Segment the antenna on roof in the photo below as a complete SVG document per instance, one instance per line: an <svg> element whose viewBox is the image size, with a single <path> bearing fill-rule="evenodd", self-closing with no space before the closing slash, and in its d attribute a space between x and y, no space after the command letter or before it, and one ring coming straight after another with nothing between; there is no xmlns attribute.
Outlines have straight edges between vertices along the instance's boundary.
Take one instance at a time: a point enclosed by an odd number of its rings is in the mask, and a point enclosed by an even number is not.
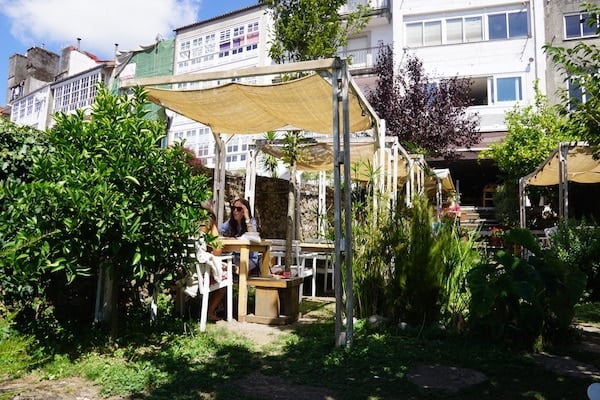
<svg viewBox="0 0 600 400"><path fill-rule="evenodd" d="M118 43L114 43L114 53L116 54L118 53L118 49L119 45Z"/></svg>
<svg viewBox="0 0 600 400"><path fill-rule="evenodd" d="M77 43L77 48L79 51L81 42L82 39L78 37L77 39L76 37Z"/></svg>

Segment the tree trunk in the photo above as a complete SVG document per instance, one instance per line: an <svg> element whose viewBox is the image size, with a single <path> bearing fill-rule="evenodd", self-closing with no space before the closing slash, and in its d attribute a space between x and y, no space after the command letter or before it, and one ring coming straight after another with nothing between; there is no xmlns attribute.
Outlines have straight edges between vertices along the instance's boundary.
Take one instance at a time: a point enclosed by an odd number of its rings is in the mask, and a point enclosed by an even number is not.
<svg viewBox="0 0 600 400"><path fill-rule="evenodd" d="M110 323L110 338L112 342L115 342L118 337L119 329L119 311L120 277L120 270L118 266L113 266L113 272L111 292Z"/></svg>

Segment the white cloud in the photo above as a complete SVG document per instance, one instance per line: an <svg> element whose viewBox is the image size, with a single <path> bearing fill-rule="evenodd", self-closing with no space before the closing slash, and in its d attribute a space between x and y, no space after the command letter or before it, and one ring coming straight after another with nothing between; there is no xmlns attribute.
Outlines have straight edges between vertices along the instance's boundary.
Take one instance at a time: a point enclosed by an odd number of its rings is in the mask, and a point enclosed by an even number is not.
<svg viewBox="0 0 600 400"><path fill-rule="evenodd" d="M0 0L0 9L11 21L10 31L12 36L27 45L38 45L45 44L47 48L54 47L58 50L77 43L77 38L81 38L81 49L94 53L102 58L112 58L115 43L119 43L119 50L123 51L137 49L139 45L146 45L154 42L156 35L160 33L164 38L173 37L173 29L195 22L198 14L201 0L20 0Z"/></svg>

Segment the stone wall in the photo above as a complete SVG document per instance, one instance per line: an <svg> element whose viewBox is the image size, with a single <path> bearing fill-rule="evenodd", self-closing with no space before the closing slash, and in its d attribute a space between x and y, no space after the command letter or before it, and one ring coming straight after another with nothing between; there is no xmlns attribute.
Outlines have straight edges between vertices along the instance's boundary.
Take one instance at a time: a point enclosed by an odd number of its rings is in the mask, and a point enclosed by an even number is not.
<svg viewBox="0 0 600 400"><path fill-rule="evenodd" d="M255 216L259 221L262 237L284 239L286 235L286 220L288 197L288 180L257 176L255 192ZM301 239L317 238L318 196L318 185L303 184L300 189L300 231ZM225 215L229 215L229 205L232 200L244 196L245 176L236 175L227 173L225 184L225 204L226 208ZM327 196L327 208L331 215L333 208L333 191L328 187ZM212 176L212 169L207 173ZM212 189L212 179L210 183Z"/></svg>

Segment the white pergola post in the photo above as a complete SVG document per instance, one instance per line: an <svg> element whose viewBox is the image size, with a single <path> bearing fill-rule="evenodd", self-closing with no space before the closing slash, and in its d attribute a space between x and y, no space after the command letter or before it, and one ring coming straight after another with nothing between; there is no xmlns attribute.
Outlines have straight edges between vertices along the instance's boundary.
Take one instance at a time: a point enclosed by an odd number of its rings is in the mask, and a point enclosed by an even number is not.
<svg viewBox="0 0 600 400"><path fill-rule="evenodd" d="M317 217L318 235L319 238L326 238L327 207L326 200L326 171L319 171L318 199L318 213Z"/></svg>
<svg viewBox="0 0 600 400"><path fill-rule="evenodd" d="M256 215L255 210L255 201L256 179L256 159L258 151L254 146L249 146L246 161L246 170L245 189L244 198L249 201L251 210L253 215Z"/></svg>
<svg viewBox="0 0 600 400"><path fill-rule="evenodd" d="M224 195L225 189L226 169L225 165L226 157L226 144L220 134L213 132L213 135L215 139L215 165L213 177L213 197L216 203L214 212L215 212L218 224L224 223L225 218L225 209L224 205L225 199Z"/></svg>

